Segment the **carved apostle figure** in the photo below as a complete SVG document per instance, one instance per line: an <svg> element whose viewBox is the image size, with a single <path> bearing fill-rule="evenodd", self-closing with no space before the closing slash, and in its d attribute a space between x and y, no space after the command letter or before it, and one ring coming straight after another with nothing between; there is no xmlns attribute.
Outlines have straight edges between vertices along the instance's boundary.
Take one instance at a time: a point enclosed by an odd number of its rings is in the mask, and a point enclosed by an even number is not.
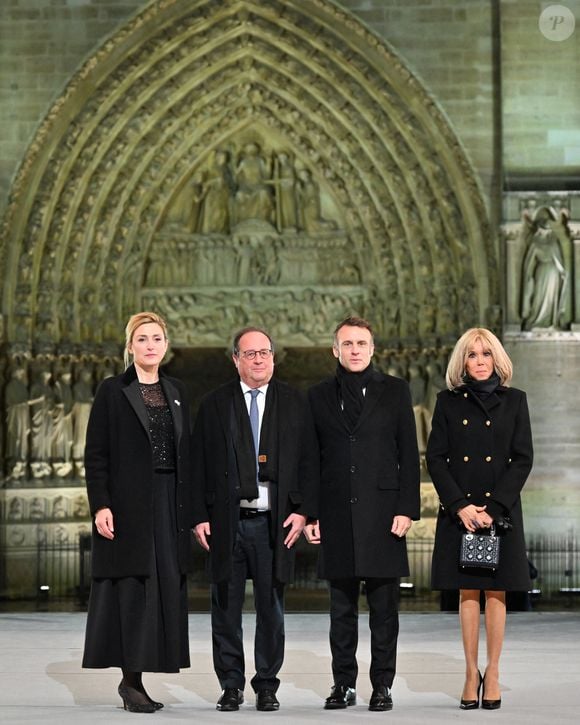
<svg viewBox="0 0 580 725"><path fill-rule="evenodd" d="M31 418L31 471L34 478L43 478L50 475L52 471L50 464L53 426L53 410L54 398L52 389L49 383L52 376L50 369L42 369L36 373L35 379L31 387L30 394Z"/></svg>
<svg viewBox="0 0 580 725"><path fill-rule="evenodd" d="M22 478L25 474L29 451L30 418L28 389L26 383L26 370L21 366L17 366L12 371L11 378L7 384L5 390L6 420L6 448L7 470L8 476L13 479Z"/></svg>
<svg viewBox="0 0 580 725"><path fill-rule="evenodd" d="M295 172L292 160L287 152L282 151L277 155L275 163L276 212L276 219L278 231L282 232L287 231L295 231L297 227L296 190L296 181Z"/></svg>
<svg viewBox="0 0 580 725"><path fill-rule="evenodd" d="M75 383L73 387L73 445L72 452L75 470L77 475L84 477L84 452L87 427L93 400L93 393L92 374L91 370L87 368L83 368L80 373L79 378Z"/></svg>
<svg viewBox="0 0 580 725"><path fill-rule="evenodd" d="M64 478L72 472L73 466L72 457L73 435L73 392L71 386L71 372L67 370L61 370L53 387L54 399L52 439L52 464L55 474L59 477Z"/></svg>

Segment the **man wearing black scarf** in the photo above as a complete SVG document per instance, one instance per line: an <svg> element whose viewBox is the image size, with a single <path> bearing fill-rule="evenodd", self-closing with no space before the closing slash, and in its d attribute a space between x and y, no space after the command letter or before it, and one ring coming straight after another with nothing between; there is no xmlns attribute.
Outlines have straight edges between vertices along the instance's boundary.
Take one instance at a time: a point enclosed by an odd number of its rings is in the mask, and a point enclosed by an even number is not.
<svg viewBox="0 0 580 725"><path fill-rule="evenodd" d="M356 703L356 680L358 671L356 652L358 636L357 614L361 581L365 582L371 633L371 659L370 676L372 687L369 711L392 710L391 688L395 673L398 621L399 577L409 575L405 536L413 521L420 516L419 458L410 391L406 381L374 370L371 360L374 352L372 331L368 321L350 316L335 329L333 353L337 360L336 375L313 387L309 392L320 452L319 521L305 526L305 536L312 544L320 544L319 575L329 580L330 598L330 640L334 684L324 709L341 709Z"/></svg>
<svg viewBox="0 0 580 725"><path fill-rule="evenodd" d="M276 692L280 683L278 676L284 657L284 584L292 580L294 571L294 546L308 517L316 517L318 466L315 434L306 396L274 378L274 347L270 336L260 328L250 327L239 331L234 338L232 359L240 377L205 396L201 402L193 433L194 501L194 531L197 541L209 554L209 567L212 584L212 634L214 667L223 691L216 706L219 711L236 711L244 700L243 693L246 680L242 632L242 610L247 579L253 579L256 614L255 651L256 673L251 681L258 710L273 711L279 708Z"/></svg>

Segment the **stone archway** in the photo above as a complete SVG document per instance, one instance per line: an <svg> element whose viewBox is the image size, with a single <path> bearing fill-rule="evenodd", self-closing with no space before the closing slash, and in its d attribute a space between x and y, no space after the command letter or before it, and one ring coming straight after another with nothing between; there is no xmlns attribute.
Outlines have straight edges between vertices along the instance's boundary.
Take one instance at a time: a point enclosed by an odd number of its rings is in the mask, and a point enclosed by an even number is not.
<svg viewBox="0 0 580 725"><path fill-rule="evenodd" d="M429 343L483 319L490 300L497 300L496 258L482 199L472 170L455 134L432 98L389 47L329 0L273 0L267 4L254 0L168 0L152 3L115 35L79 70L42 124L17 177L2 229L5 338L9 349L60 354L81 344L84 351L118 340L125 316L146 301L184 319L199 302L200 286L209 307L222 304L232 285L239 287L238 309L256 309L251 287L268 286L268 305L274 308L321 309L320 329L329 329L337 316L355 309L374 318L380 339ZM236 156L247 141L258 141L270 159L288 150L297 170L304 170L318 190L321 207L333 223L323 234L302 228L294 238L277 230L255 228L188 235L187 229L167 234L168 222L180 217L177 210L221 148ZM239 247L242 230L257 249L269 233L291 257L310 261L306 284L298 273L286 279L253 278L208 285L199 274L199 249ZM282 343L316 345L319 337L308 333L309 315L295 323L302 331L274 329ZM160 259L194 271L180 283L156 278L150 268ZM216 341L202 331L192 344ZM166 251L180 248L183 259Z"/></svg>

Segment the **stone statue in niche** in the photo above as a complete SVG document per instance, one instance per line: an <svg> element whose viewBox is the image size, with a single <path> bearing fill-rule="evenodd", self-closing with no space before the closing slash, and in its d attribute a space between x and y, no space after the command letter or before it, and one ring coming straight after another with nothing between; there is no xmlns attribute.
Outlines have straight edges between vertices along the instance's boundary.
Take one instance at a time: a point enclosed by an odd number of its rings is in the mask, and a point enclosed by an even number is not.
<svg viewBox="0 0 580 725"><path fill-rule="evenodd" d="M52 441L52 465L54 473L61 478L68 476L73 470L72 448L73 444L73 393L71 385L72 377L70 370L65 369L59 371L53 390L54 397Z"/></svg>
<svg viewBox="0 0 580 725"><path fill-rule="evenodd" d="M54 398L53 391L49 383L53 374L47 367L38 371L30 390L31 422L31 444L30 448L32 477L40 479L51 475L52 469L50 464L51 458L51 448L53 432L53 414Z"/></svg>
<svg viewBox="0 0 580 725"><path fill-rule="evenodd" d="M322 219L321 211L320 190L309 169L303 168L298 173L298 178L297 195L300 223L300 227L305 231L309 233L313 233L335 229L337 225L332 221Z"/></svg>
<svg viewBox="0 0 580 725"><path fill-rule="evenodd" d="M567 216L563 211L559 219L553 207L540 206L531 217L524 212L525 235L528 240L528 245L524 258L522 270L521 314L523 331L535 328L562 329L568 280L568 273L565 268L560 239L567 236Z"/></svg>
<svg viewBox="0 0 580 725"><path fill-rule="evenodd" d="M193 176L191 182L191 192L189 202L189 207L187 216L186 227L190 232L195 233L199 230L200 225L200 221L202 217L202 203L207 191L204 185L204 178L203 174L199 173Z"/></svg>
<svg viewBox="0 0 580 725"><path fill-rule="evenodd" d="M212 233L230 233L230 198L234 186L229 163L229 152L219 149L214 152L213 160L203 182L203 189L197 191L197 195L201 195L202 199L199 212L196 231L203 234Z"/></svg>
<svg viewBox="0 0 580 725"><path fill-rule="evenodd" d="M243 148L235 172L235 179L237 187L235 195L235 212L236 224L249 220L260 220L272 225L274 209L272 194L271 163L262 155L260 146L254 142L249 142Z"/></svg>
<svg viewBox="0 0 580 725"><path fill-rule="evenodd" d="M411 394L417 434L418 446L422 465L424 461L428 437L431 427L431 415L426 405L427 382L420 366L414 362L409 365L409 383Z"/></svg>
<svg viewBox="0 0 580 725"><path fill-rule="evenodd" d="M6 411L6 456L8 477L15 480L25 476L29 452L30 417L28 388L26 382L26 371L24 366L18 365L12 370L11 377L6 386L4 396Z"/></svg>

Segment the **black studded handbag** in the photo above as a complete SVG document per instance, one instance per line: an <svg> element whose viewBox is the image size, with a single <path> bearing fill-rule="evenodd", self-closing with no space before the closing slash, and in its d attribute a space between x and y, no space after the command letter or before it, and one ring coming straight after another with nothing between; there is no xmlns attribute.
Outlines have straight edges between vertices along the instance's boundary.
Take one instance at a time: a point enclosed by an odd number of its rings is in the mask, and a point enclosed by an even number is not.
<svg viewBox="0 0 580 725"><path fill-rule="evenodd" d="M492 524L488 533L470 532L465 532L462 534L459 558L459 563L461 567L466 568L479 567L477 568L497 569L499 565L500 553L500 538L496 535L495 526L496 525Z"/></svg>

